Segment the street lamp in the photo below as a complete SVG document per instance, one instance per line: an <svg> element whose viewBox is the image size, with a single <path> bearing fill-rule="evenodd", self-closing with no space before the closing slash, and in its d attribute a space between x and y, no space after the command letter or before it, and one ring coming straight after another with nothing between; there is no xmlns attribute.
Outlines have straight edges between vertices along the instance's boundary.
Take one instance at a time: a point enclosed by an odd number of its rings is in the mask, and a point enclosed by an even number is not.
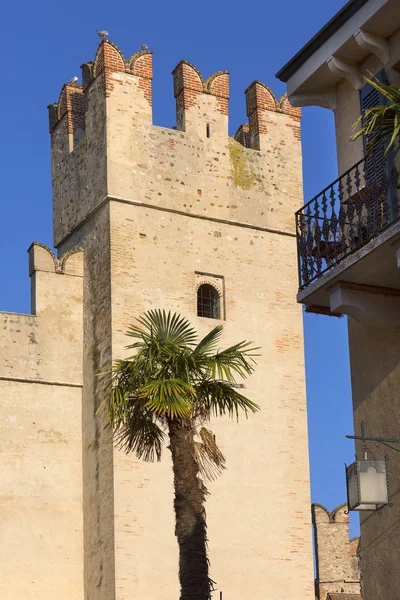
<svg viewBox="0 0 400 600"><path fill-rule="evenodd" d="M366 451L364 461L356 461L349 466L346 465L346 476L348 507L348 511L377 511L387 505L391 506L389 496L386 461L368 460ZM350 439L361 440L365 443L367 441L373 441L384 445L394 450L398 451L400 450L391 444L399 444L400 440L374 437L367 437L365 434L364 422L362 420L361 425L361 436L345 436Z"/></svg>
<svg viewBox="0 0 400 600"><path fill-rule="evenodd" d="M356 461L351 465L346 467L347 493L348 499L348 509L354 511L376 511L389 503L388 487L386 465L385 461L363 460L365 461Z"/></svg>

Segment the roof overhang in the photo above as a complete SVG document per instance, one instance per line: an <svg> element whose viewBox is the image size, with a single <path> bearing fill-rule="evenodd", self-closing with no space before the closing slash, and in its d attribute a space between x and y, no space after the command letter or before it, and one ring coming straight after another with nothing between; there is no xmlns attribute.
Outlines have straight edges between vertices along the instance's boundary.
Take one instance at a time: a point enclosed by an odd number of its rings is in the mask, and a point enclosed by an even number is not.
<svg viewBox="0 0 400 600"><path fill-rule="evenodd" d="M334 15L326 25L322 28L318 32L289 62L284 65L276 75L277 78L286 83L293 75L304 63L311 56L328 40L337 32L340 27L344 24L365 4L370 0L350 0L339 12Z"/></svg>
<svg viewBox="0 0 400 600"><path fill-rule="evenodd" d="M337 83L344 78L349 80L358 89L363 83L361 65L369 55L375 54L383 64L392 64L394 60L391 49L399 43L400 14L398 0L350 0L303 48L276 74L279 79L287 83L287 91L292 104L299 106L310 105L319 105L335 109L335 88Z"/></svg>

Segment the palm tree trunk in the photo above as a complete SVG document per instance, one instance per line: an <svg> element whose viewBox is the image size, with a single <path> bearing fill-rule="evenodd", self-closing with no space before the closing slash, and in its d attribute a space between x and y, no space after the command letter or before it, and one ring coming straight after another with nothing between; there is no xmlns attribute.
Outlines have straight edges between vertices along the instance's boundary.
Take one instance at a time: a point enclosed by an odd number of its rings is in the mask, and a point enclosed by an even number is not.
<svg viewBox="0 0 400 600"><path fill-rule="evenodd" d="M178 541L180 554L179 563L179 574L181 589L180 600L210 600L210 580L208 574L208 568L206 526L204 503L207 491L202 481L198 478L199 469L194 456L194 435L190 426L185 426L177 420L169 420L168 425L173 465L175 497L174 503L176 520L176 526L175 533Z"/></svg>

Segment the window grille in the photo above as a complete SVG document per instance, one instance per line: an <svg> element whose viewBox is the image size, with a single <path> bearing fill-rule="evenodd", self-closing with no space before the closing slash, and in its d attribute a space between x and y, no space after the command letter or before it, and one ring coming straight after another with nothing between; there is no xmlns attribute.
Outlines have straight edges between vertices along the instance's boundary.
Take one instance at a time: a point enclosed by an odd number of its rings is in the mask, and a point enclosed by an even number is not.
<svg viewBox="0 0 400 600"><path fill-rule="evenodd" d="M220 309L220 297L218 291L212 285L208 284L203 284L199 286L197 293L197 312L198 316L203 317L216 319L220 319L221 310Z"/></svg>

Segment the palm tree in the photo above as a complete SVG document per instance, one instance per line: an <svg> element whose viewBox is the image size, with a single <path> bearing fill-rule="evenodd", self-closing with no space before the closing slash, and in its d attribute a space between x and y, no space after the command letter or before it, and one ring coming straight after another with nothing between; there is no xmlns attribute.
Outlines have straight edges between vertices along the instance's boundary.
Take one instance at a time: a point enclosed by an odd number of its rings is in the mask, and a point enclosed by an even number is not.
<svg viewBox="0 0 400 600"><path fill-rule="evenodd" d="M214 582L210 579L204 504L207 492L203 480L215 478L224 468L225 459L215 441L215 436L203 426L211 416L227 415L238 418L239 411L255 413L260 407L240 393L236 377L246 378L254 371L256 351L248 342L241 342L222 351L217 350L223 327L218 325L199 342L197 334L188 321L178 315L158 310L147 311L128 331L127 335L137 340L126 348L137 351L133 356L116 362L111 368L111 379L105 400L108 422L113 429L115 439L126 452L134 452L138 458L147 461L160 460L165 438L169 436L169 446L172 456L175 496L174 505L176 520L175 534L179 545L179 574L181 589L180 600L210 600Z"/></svg>
<svg viewBox="0 0 400 600"><path fill-rule="evenodd" d="M361 128L352 137L353 140L361 136L365 136L367 143L367 149L372 152L376 146L383 143L386 145L385 154L386 155L398 139L400 135L400 89L393 85L385 84L376 80L365 78L366 82L376 89L387 102L383 105L377 105L367 109L354 125L354 128L361 123Z"/></svg>

